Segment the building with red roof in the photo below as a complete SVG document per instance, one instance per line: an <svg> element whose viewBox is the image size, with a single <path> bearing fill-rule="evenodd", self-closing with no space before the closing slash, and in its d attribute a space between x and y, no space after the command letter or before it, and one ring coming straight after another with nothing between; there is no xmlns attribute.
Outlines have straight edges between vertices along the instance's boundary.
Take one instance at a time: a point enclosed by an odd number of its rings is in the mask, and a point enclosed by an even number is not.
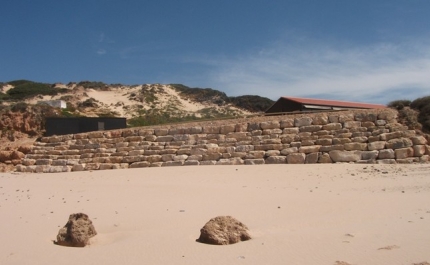
<svg viewBox="0 0 430 265"><path fill-rule="evenodd" d="M338 101L334 100L314 99L310 98L288 97L281 97L265 112L268 113L294 112L314 111L335 110L360 109L375 109L386 108L386 105L363 103L358 102Z"/></svg>

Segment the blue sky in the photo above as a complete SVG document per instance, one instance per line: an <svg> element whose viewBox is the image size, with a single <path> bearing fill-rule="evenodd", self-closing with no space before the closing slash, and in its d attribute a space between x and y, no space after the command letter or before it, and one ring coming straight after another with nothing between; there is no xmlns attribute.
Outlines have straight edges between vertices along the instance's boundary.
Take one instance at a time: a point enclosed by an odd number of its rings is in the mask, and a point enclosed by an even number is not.
<svg viewBox="0 0 430 265"><path fill-rule="evenodd" d="M426 0L356 0L213 0L77 0L73 1L57 0L3 0L0 27L0 81L5 82L20 79L51 83L59 82L100 81L107 83L137 84L152 83L180 83L192 87L212 88L223 91L229 96L256 95L267 97L275 100L281 96L294 96L369 102L385 104L395 99L413 99L430 94L430 1Z"/></svg>

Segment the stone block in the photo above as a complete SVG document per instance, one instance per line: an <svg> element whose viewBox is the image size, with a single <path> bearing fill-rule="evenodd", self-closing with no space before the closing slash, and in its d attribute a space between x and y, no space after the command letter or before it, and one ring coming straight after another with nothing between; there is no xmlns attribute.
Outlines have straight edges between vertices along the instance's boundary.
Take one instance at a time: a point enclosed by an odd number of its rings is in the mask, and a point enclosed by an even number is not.
<svg viewBox="0 0 430 265"><path fill-rule="evenodd" d="M171 142L173 140L173 136L167 135L165 136L157 136L157 139L154 141L159 142Z"/></svg>
<svg viewBox="0 0 430 265"><path fill-rule="evenodd" d="M256 123L252 122L254 123L249 123L247 129L247 131L250 131L261 130L260 123Z"/></svg>
<svg viewBox="0 0 430 265"><path fill-rule="evenodd" d="M173 161L184 161L188 159L188 155L176 155L173 157Z"/></svg>
<svg viewBox="0 0 430 265"><path fill-rule="evenodd" d="M278 150L268 150L267 152L266 150L265 156L269 156L267 157L274 156L278 156L280 155L280 151Z"/></svg>
<svg viewBox="0 0 430 265"><path fill-rule="evenodd" d="M385 148L386 142L384 141L376 141L368 143L368 150L370 151L377 150L381 150Z"/></svg>
<svg viewBox="0 0 430 265"><path fill-rule="evenodd" d="M415 157L420 157L424 155L425 155L426 151L426 149L425 145L414 145L413 148L413 152Z"/></svg>
<svg viewBox="0 0 430 265"><path fill-rule="evenodd" d="M304 164L305 162L306 154L304 153L293 153L286 156L286 162L289 164Z"/></svg>
<svg viewBox="0 0 430 265"><path fill-rule="evenodd" d="M395 139L392 139L387 141L386 146L386 148L391 149L398 149L403 148L410 147L413 145L412 141L408 138L399 138Z"/></svg>
<svg viewBox="0 0 430 265"><path fill-rule="evenodd" d="M404 159L409 157L413 157L414 155L414 149L411 147L407 147L409 148L403 148L395 149L395 156L396 160L400 159Z"/></svg>
<svg viewBox="0 0 430 265"><path fill-rule="evenodd" d="M312 123L313 119L310 117L298 117L300 118L295 118L294 121L294 126L297 127L312 125Z"/></svg>
<svg viewBox="0 0 430 265"><path fill-rule="evenodd" d="M129 168L137 168L148 167L152 164L150 162L146 161L141 161L139 162L135 162L131 164L130 164Z"/></svg>
<svg viewBox="0 0 430 265"><path fill-rule="evenodd" d="M287 134L287 135L289 134L294 135L299 133L300 131L301 130L297 127L288 127L290 128L285 128L282 130L282 134Z"/></svg>
<svg viewBox="0 0 430 265"><path fill-rule="evenodd" d="M76 164L72 166L72 171L83 171L85 170L85 166L87 165L84 164Z"/></svg>
<svg viewBox="0 0 430 265"><path fill-rule="evenodd" d="M235 151L238 152L245 152L254 151L254 145L239 145L238 147L237 145Z"/></svg>
<svg viewBox="0 0 430 265"><path fill-rule="evenodd" d="M170 166L182 166L184 163L184 161L165 161L167 162L163 162L161 166L163 167Z"/></svg>
<svg viewBox="0 0 430 265"><path fill-rule="evenodd" d="M278 121L268 121L266 122L262 122L260 123L260 127L262 130L269 129L280 129L280 122Z"/></svg>
<svg viewBox="0 0 430 265"><path fill-rule="evenodd" d="M310 153L306 155L305 160L305 164L313 164L318 162L319 157L320 153L316 152L314 153Z"/></svg>
<svg viewBox="0 0 430 265"><path fill-rule="evenodd" d="M140 156L127 156L123 157L123 158L121 162L124 163L130 163L137 162L141 161L141 160Z"/></svg>
<svg viewBox="0 0 430 265"><path fill-rule="evenodd" d="M204 161L213 160L219 160L221 158L222 154L220 153L208 153L203 155L203 159Z"/></svg>
<svg viewBox="0 0 430 265"><path fill-rule="evenodd" d="M381 160L386 159L394 159L395 157L395 153L393 149L381 149L383 150L379 150L378 160L379 159Z"/></svg>
<svg viewBox="0 0 430 265"><path fill-rule="evenodd" d="M174 154L163 154L165 155L161 155L161 158L163 162L173 161L173 160L175 156Z"/></svg>
<svg viewBox="0 0 430 265"><path fill-rule="evenodd" d="M154 134L154 130L152 129L139 129L138 131L138 135L141 136L153 135Z"/></svg>
<svg viewBox="0 0 430 265"><path fill-rule="evenodd" d="M358 113L354 115L354 119L357 121L368 122L373 122L377 120L377 114L371 113Z"/></svg>
<svg viewBox="0 0 430 265"><path fill-rule="evenodd" d="M317 139L315 142L315 144L323 146L327 146L332 145L332 142L333 140L329 138L324 138L320 139Z"/></svg>
<svg viewBox="0 0 430 265"><path fill-rule="evenodd" d="M427 141L425 137L421 136L416 136L409 138L411 139L413 144L416 145L426 145L427 143Z"/></svg>
<svg viewBox="0 0 430 265"><path fill-rule="evenodd" d="M361 160L376 160L379 154L379 151L375 150L371 151L363 151L361 154Z"/></svg>
<svg viewBox="0 0 430 265"><path fill-rule="evenodd" d="M208 134L219 134L220 132L220 126L203 126L203 133Z"/></svg>
<svg viewBox="0 0 430 265"><path fill-rule="evenodd" d="M240 165L244 164L244 161L242 159L238 158L231 158L229 159L221 159L216 162L216 165Z"/></svg>
<svg viewBox="0 0 430 265"><path fill-rule="evenodd" d="M53 160L51 159L36 159L35 164L36 165L51 165Z"/></svg>
<svg viewBox="0 0 430 265"><path fill-rule="evenodd" d="M352 142L363 143L367 143L368 139L366 136L357 136L359 137L354 137L350 140L352 140Z"/></svg>
<svg viewBox="0 0 430 265"><path fill-rule="evenodd" d="M216 165L216 161L214 160L210 160L206 161L200 161L200 165Z"/></svg>
<svg viewBox="0 0 430 265"><path fill-rule="evenodd" d="M328 153L324 153L320 155L318 161L318 163L333 163L332 159L331 159L329 154Z"/></svg>
<svg viewBox="0 0 430 265"><path fill-rule="evenodd" d="M158 136L156 137L163 136L167 136L169 132L169 129L163 128L157 128L159 129L154 129L154 135Z"/></svg>
<svg viewBox="0 0 430 265"><path fill-rule="evenodd" d="M303 126L299 127L299 131L302 132L316 132L321 130L322 129L322 125L309 125L307 126Z"/></svg>
<svg viewBox="0 0 430 265"><path fill-rule="evenodd" d="M100 164L99 170L109 170L113 168L113 164L111 163L102 163L104 164Z"/></svg>
<svg viewBox="0 0 430 265"><path fill-rule="evenodd" d="M63 159L59 159L57 160L53 160L51 164L53 166L66 166L67 164L67 160Z"/></svg>
<svg viewBox="0 0 430 265"><path fill-rule="evenodd" d="M343 124L343 128L344 128L348 129L361 127L361 121L345 121Z"/></svg>
<svg viewBox="0 0 430 265"><path fill-rule="evenodd" d="M28 166L35 165L36 161L35 159L31 159L25 158L22 160L22 163L24 166Z"/></svg>
<svg viewBox="0 0 430 265"><path fill-rule="evenodd" d="M259 159L264 158L265 154L265 151L249 151L245 157L245 159Z"/></svg>
<svg viewBox="0 0 430 265"><path fill-rule="evenodd" d="M380 134L380 138L382 141L386 141L397 138L401 138L404 137L405 133L402 131L396 131L394 132L384 133Z"/></svg>
<svg viewBox="0 0 430 265"><path fill-rule="evenodd" d="M195 160L199 161L203 160L203 155L190 155L188 158L188 160Z"/></svg>
<svg viewBox="0 0 430 265"><path fill-rule="evenodd" d="M235 124L228 124L226 125L222 125L220 128L220 132L221 134L225 134L233 132L235 132Z"/></svg>
<svg viewBox="0 0 430 265"><path fill-rule="evenodd" d="M294 119L284 119L280 121L280 128L282 129L287 128L294 127Z"/></svg>
<svg viewBox="0 0 430 265"><path fill-rule="evenodd" d="M335 145L343 145L347 143L351 143L352 142L350 138L333 138L332 140L332 144Z"/></svg>
<svg viewBox="0 0 430 265"><path fill-rule="evenodd" d="M185 160L183 165L186 166L193 166L198 165L201 163L197 160L187 160L186 162Z"/></svg>
<svg viewBox="0 0 430 265"><path fill-rule="evenodd" d="M360 160L361 158L361 151L346 151L334 150L329 152L330 158L331 158L333 162L356 162Z"/></svg>
<svg viewBox="0 0 430 265"><path fill-rule="evenodd" d="M344 146L345 150L348 151L352 151L357 150L364 151L368 150L367 147L367 143L362 143L355 142L351 143L345 143Z"/></svg>
<svg viewBox="0 0 430 265"><path fill-rule="evenodd" d="M100 166L100 163L87 163L85 166L85 170L98 170Z"/></svg>
<svg viewBox="0 0 430 265"><path fill-rule="evenodd" d="M304 154L319 152L319 151L321 147L320 145L315 145L311 146L301 146L299 149L299 153L306 153Z"/></svg>
<svg viewBox="0 0 430 265"><path fill-rule="evenodd" d="M282 153L280 154L286 156L293 153L298 153L298 148L296 147L290 147L288 148L282 149L280 153Z"/></svg>
<svg viewBox="0 0 430 265"><path fill-rule="evenodd" d="M265 159L265 164L285 164L286 162L286 156L270 156Z"/></svg>
<svg viewBox="0 0 430 265"><path fill-rule="evenodd" d="M328 124L329 120L327 115L325 114L320 114L313 117L313 121L312 124L315 125L323 125Z"/></svg>
<svg viewBox="0 0 430 265"><path fill-rule="evenodd" d="M299 141L299 136L296 134L283 134L281 135L280 136L281 142L285 144L285 143L289 143Z"/></svg>
<svg viewBox="0 0 430 265"><path fill-rule="evenodd" d="M153 142L157 140L157 136L155 135L148 135L144 137L145 141Z"/></svg>
<svg viewBox="0 0 430 265"><path fill-rule="evenodd" d="M262 158L258 159L245 159L244 162L245 165L260 165L265 164L265 160Z"/></svg>

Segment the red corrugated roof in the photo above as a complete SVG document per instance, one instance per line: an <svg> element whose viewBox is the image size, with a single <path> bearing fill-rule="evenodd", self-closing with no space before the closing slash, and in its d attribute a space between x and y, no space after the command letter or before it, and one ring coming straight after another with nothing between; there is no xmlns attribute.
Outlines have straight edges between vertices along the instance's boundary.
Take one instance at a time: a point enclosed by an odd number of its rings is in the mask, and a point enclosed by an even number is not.
<svg viewBox="0 0 430 265"><path fill-rule="evenodd" d="M326 106L343 107L359 108L372 109L386 108L386 106L378 104L372 104L355 102L341 101L332 100L314 99L308 98L288 97L282 97L282 98L293 101L303 104L316 105Z"/></svg>

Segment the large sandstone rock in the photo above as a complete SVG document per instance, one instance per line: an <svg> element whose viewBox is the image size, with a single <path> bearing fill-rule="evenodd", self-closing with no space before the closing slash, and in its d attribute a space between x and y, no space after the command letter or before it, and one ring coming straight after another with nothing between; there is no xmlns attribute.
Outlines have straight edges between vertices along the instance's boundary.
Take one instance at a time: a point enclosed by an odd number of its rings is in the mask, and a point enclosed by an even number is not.
<svg viewBox="0 0 430 265"><path fill-rule="evenodd" d="M60 229L57 238L56 244L64 246L77 247L83 247L89 244L89 239L95 236L97 233L91 221L86 214L82 213L77 213L75 214L71 214L68 221L64 227Z"/></svg>
<svg viewBox="0 0 430 265"><path fill-rule="evenodd" d="M224 245L233 244L241 241L245 241L251 239L251 236L249 235L247 226L230 216L218 216L208 221L200 231L200 236L196 241L203 243L217 245Z"/></svg>
<svg viewBox="0 0 430 265"><path fill-rule="evenodd" d="M330 158L331 158L333 162L356 162L360 160L361 158L361 152L359 151L346 151L334 150L329 152Z"/></svg>

